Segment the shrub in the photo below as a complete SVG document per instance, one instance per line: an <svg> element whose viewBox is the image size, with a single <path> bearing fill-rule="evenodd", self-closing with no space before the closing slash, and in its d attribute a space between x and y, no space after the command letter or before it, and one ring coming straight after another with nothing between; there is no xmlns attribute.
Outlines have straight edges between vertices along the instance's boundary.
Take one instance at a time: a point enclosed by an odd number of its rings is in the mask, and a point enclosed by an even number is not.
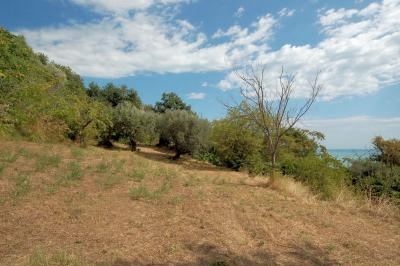
<svg viewBox="0 0 400 266"><path fill-rule="evenodd" d="M258 172L260 173L264 171L266 161L261 150L262 138L253 131L250 124L246 120L230 117L213 122L210 136L210 140L212 147L211 151L213 151L218 159L212 159L216 162L220 162L221 165L237 170L241 168L246 168L251 172L255 173Z"/></svg>
<svg viewBox="0 0 400 266"><path fill-rule="evenodd" d="M340 192L343 187L347 184L350 177L343 165L338 161L328 155L319 156L313 155L309 155L305 157L296 157L292 154L287 154L280 162L280 168L283 174L292 175L298 180L308 185L316 192L321 194L322 198L327 199L335 198Z"/></svg>
<svg viewBox="0 0 400 266"><path fill-rule="evenodd" d="M352 177L352 184L358 190L368 194L368 196L373 198L387 196L385 197L390 197L400 199L400 166L389 166L385 163L374 161L368 158L362 159L350 160L349 171Z"/></svg>

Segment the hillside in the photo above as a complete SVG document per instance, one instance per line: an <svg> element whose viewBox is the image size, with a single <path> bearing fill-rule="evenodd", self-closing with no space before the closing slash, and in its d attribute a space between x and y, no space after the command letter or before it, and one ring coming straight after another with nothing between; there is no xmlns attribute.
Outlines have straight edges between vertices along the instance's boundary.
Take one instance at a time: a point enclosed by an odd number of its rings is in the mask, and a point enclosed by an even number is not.
<svg viewBox="0 0 400 266"><path fill-rule="evenodd" d="M311 196L302 185L283 179L270 186L267 179L249 178L246 173L235 172L185 158L178 162L169 160L170 153L150 147L140 147L140 152L132 153L123 147L107 150L95 147L81 148L74 146L58 144L36 144L28 142L1 142L0 150L0 265L341 265L400 265L400 220L398 214L392 212L382 204L376 208L345 201L335 202L320 201Z"/></svg>

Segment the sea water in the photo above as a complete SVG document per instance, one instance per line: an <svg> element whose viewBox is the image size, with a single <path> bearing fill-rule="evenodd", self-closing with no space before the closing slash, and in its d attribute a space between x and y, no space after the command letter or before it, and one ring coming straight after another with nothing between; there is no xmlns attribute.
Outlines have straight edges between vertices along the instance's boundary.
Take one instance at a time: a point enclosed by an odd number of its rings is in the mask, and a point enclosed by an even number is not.
<svg viewBox="0 0 400 266"><path fill-rule="evenodd" d="M344 159L345 158L356 159L363 158L367 158L371 155L373 154L374 150L370 149L328 149L328 153L334 157L340 160Z"/></svg>

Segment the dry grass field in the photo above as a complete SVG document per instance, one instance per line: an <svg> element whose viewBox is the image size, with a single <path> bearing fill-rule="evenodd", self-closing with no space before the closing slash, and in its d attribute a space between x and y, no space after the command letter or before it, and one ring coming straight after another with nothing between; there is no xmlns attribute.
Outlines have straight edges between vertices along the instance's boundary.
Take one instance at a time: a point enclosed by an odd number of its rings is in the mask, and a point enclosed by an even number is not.
<svg viewBox="0 0 400 266"><path fill-rule="evenodd" d="M94 147L81 148L74 146L58 144L39 144L24 142L1 142L0 147L0 265L72 265L76 266L87 265L257 265L400 265L400 224L399 211L383 203L378 206L371 206L363 202L343 199L329 202L317 200L304 186L282 177L272 184L265 178L252 178L244 173L235 172L185 158L178 162L169 160L168 152L150 147L141 147L139 152L133 153L121 147L110 150Z"/></svg>

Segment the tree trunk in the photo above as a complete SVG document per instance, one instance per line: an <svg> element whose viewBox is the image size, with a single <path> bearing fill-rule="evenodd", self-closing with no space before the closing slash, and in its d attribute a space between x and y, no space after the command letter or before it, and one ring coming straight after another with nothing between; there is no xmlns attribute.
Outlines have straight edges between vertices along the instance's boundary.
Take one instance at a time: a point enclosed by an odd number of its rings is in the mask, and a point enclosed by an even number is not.
<svg viewBox="0 0 400 266"><path fill-rule="evenodd" d="M172 157L173 160L179 160L181 155L181 152L177 151L176 152L175 156Z"/></svg>
<svg viewBox="0 0 400 266"><path fill-rule="evenodd" d="M276 151L272 151L271 154L271 168L272 166L271 173L271 178L274 179L275 177L276 160Z"/></svg>
<svg viewBox="0 0 400 266"><path fill-rule="evenodd" d="M136 141L132 140L130 140L130 144L131 150L132 152L137 150L137 145Z"/></svg>

